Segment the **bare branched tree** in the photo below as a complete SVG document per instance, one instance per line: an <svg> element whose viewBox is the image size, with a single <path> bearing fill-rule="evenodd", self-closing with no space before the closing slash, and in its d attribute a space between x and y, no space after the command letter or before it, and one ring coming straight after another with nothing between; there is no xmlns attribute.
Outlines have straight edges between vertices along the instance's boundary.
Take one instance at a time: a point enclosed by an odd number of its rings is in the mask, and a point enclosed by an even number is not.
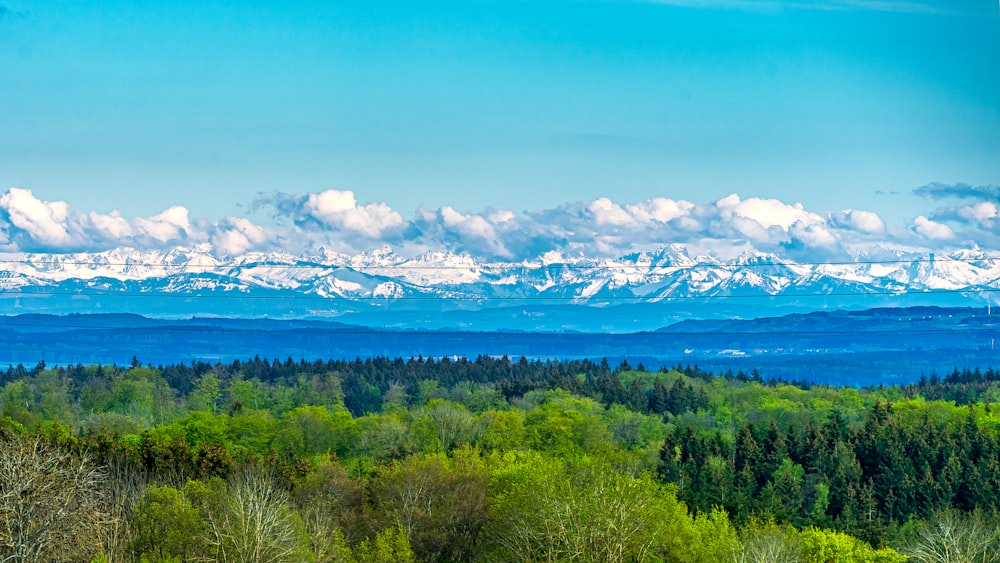
<svg viewBox="0 0 1000 563"><path fill-rule="evenodd" d="M0 562L67 561L88 560L101 552L101 543L94 533L103 528L106 518L106 472L92 463L88 458L50 444L41 437L6 436L0 439Z"/></svg>
<svg viewBox="0 0 1000 563"><path fill-rule="evenodd" d="M298 561L301 556L302 540L291 510L288 494L278 486L273 475L265 469L247 466L233 472L220 503L210 509L208 525L209 531L209 542L216 547L220 561L234 561L244 563L269 563Z"/></svg>
<svg viewBox="0 0 1000 563"><path fill-rule="evenodd" d="M979 513L963 515L953 511L946 511L934 515L931 520L919 527L914 535L899 551L911 557L915 563L1000 563L1000 531Z"/></svg>
<svg viewBox="0 0 1000 563"><path fill-rule="evenodd" d="M132 528L129 522L132 510L141 497L148 484L145 472L128 461L116 458L109 458L105 465L108 479L106 485L107 494L103 498L104 523L96 530L102 546L105 562L112 563L128 560L128 545L132 538Z"/></svg>
<svg viewBox="0 0 1000 563"><path fill-rule="evenodd" d="M788 530L772 524L768 524L761 526L756 526L741 538L740 548L734 555L734 563L798 563L801 559L801 547L794 534Z"/></svg>

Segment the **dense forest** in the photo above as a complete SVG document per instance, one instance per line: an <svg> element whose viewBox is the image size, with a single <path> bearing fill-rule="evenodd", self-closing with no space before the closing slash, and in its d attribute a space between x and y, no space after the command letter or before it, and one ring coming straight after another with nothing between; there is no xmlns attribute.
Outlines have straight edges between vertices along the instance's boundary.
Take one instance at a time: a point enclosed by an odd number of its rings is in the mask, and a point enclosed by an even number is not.
<svg viewBox="0 0 1000 563"><path fill-rule="evenodd" d="M4 561L314 561L318 562L449 561L887 562L1000 561L1000 384L1000 372L958 369L942 377L931 374L910 386L855 389L768 380L757 373L713 374L688 365L651 372L640 366L587 361L516 361L482 356L478 358L394 359L316 362L251 359L224 364L131 365L11 366L0 374L0 557Z"/></svg>

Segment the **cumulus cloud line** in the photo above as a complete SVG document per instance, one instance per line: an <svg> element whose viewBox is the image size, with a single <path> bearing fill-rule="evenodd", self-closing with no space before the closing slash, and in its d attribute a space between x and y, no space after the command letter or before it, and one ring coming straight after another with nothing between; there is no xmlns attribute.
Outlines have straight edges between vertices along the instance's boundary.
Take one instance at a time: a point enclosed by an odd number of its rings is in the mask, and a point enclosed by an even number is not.
<svg viewBox="0 0 1000 563"><path fill-rule="evenodd" d="M198 217L182 206L172 206L152 216L128 218L117 212L76 211L63 201L45 201L26 189L12 188L0 195L0 250L10 252L55 252L100 251L123 247L164 250L181 246L206 245L219 257L274 250L303 254L313 252L355 255L377 250L410 256L431 252L462 254L481 261L551 261L556 257L608 258L680 244L692 253L731 258L747 251L777 254L792 260L852 259L858 256L891 256L900 249L938 251L971 246L1000 249L1000 201L995 201L993 186L928 184L915 191L928 198L961 197L974 200L967 205L938 208L902 224L889 225L874 211L858 209L824 212L809 210L799 203L733 194L704 204L660 196L637 202L618 202L606 196L538 210L489 209L470 213L446 205L436 209L419 208L408 217L385 202L364 202L350 190L332 190L303 194L275 193L259 196L250 207L252 213L270 213L275 223L264 227L247 217L230 216L217 221Z"/></svg>
<svg viewBox="0 0 1000 563"><path fill-rule="evenodd" d="M99 251L122 247L163 249L181 245L214 242L223 253L247 251L258 245L266 246L268 237L263 234L263 230L244 218L231 218L215 223L201 219L191 219L189 210L181 206L172 206L154 216L126 219L117 210L106 213L73 211L65 201L43 201L26 189L12 188L0 196L0 249L6 251L51 252Z"/></svg>

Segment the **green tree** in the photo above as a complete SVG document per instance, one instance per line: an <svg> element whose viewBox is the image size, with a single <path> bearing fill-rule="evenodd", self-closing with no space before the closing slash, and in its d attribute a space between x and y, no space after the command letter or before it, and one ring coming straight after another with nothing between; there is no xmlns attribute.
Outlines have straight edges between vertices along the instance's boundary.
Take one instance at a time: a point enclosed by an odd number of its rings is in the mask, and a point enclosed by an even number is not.
<svg viewBox="0 0 1000 563"><path fill-rule="evenodd" d="M649 476L633 476L612 470L607 464L578 459L573 465L535 453L508 453L491 455L490 504L493 516L486 536L493 558L501 560L539 561L712 561L711 556L694 551L695 530L683 504L677 501L673 491L659 485Z"/></svg>
<svg viewBox="0 0 1000 563"><path fill-rule="evenodd" d="M364 540L354 549L349 560L355 563L384 563L388 562L399 563L416 563L417 559L405 531L397 528L386 528L376 534L374 538Z"/></svg>
<svg viewBox="0 0 1000 563"><path fill-rule="evenodd" d="M275 443L283 450L304 456L333 452L344 457L353 443L357 434L356 425L346 408L341 407L331 412L324 406L301 406L286 413L281 424L282 428L275 438Z"/></svg>
<svg viewBox="0 0 1000 563"><path fill-rule="evenodd" d="M424 407L420 409L411 427L411 431L418 436L423 437L429 451L448 451L468 444L475 438L479 431L476 418L462 405L441 399L432 399Z"/></svg>
<svg viewBox="0 0 1000 563"><path fill-rule="evenodd" d="M463 561L474 560L478 553L480 531L487 522L488 508L486 493L488 474L476 453L469 450L460 450L452 457L436 454L425 457L412 457L382 470L372 482L375 518L391 528L397 528L405 532L418 558L425 561Z"/></svg>
<svg viewBox="0 0 1000 563"><path fill-rule="evenodd" d="M813 528L808 528L799 533L802 557L802 563L903 563L907 557L889 548L875 549L860 540L843 533Z"/></svg>
<svg viewBox="0 0 1000 563"><path fill-rule="evenodd" d="M185 561L207 556L208 548L204 540L205 525L200 512L182 492L172 487L151 485L147 489L135 508L130 519L133 537L130 548L135 557L142 560L155 561L167 561L173 559Z"/></svg>
<svg viewBox="0 0 1000 563"><path fill-rule="evenodd" d="M314 470L297 482L294 492L293 499L309 537L309 548L316 561L339 561L345 557L346 542L356 540L365 522L363 485L350 477L345 469L338 463L326 461L318 464Z"/></svg>
<svg viewBox="0 0 1000 563"><path fill-rule="evenodd" d="M219 379L214 372L208 372L201 377L197 382L195 390L188 396L188 408L193 411L205 411L211 413L218 413L220 402L222 396L221 389L221 384Z"/></svg>

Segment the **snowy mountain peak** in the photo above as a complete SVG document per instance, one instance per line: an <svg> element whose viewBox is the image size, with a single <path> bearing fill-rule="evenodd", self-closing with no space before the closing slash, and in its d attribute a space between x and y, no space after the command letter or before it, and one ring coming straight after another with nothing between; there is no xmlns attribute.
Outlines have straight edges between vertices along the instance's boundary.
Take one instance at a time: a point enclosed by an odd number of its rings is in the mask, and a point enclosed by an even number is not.
<svg viewBox="0 0 1000 563"><path fill-rule="evenodd" d="M846 263L797 263L773 254L746 252L728 261L712 256L691 257L684 245L670 244L655 250L614 258L569 258L548 254L526 262L481 262L469 255L434 250L407 259L386 246L355 256L322 249L311 255L254 252L220 261L206 246L179 247L165 251L141 251L126 247L100 253L8 255L0 270L0 298L23 297L49 295L48 301L33 301L44 310L77 310L98 296L129 301L132 312L157 314L142 307L169 307L180 300L133 300L130 296L239 296L243 299L266 295L270 299L251 303L270 314L268 302L292 315L334 314L392 303L405 308L440 306L489 310L512 306L610 305L677 302L728 297L784 297L783 303L824 295L859 296L924 293L941 299L981 301L1000 288L1000 261L974 247L932 259L927 253L903 253L899 260ZM805 307L827 306L821 299L803 301ZM324 300L335 300L338 305L324 304ZM190 307L206 303L193 300Z"/></svg>

